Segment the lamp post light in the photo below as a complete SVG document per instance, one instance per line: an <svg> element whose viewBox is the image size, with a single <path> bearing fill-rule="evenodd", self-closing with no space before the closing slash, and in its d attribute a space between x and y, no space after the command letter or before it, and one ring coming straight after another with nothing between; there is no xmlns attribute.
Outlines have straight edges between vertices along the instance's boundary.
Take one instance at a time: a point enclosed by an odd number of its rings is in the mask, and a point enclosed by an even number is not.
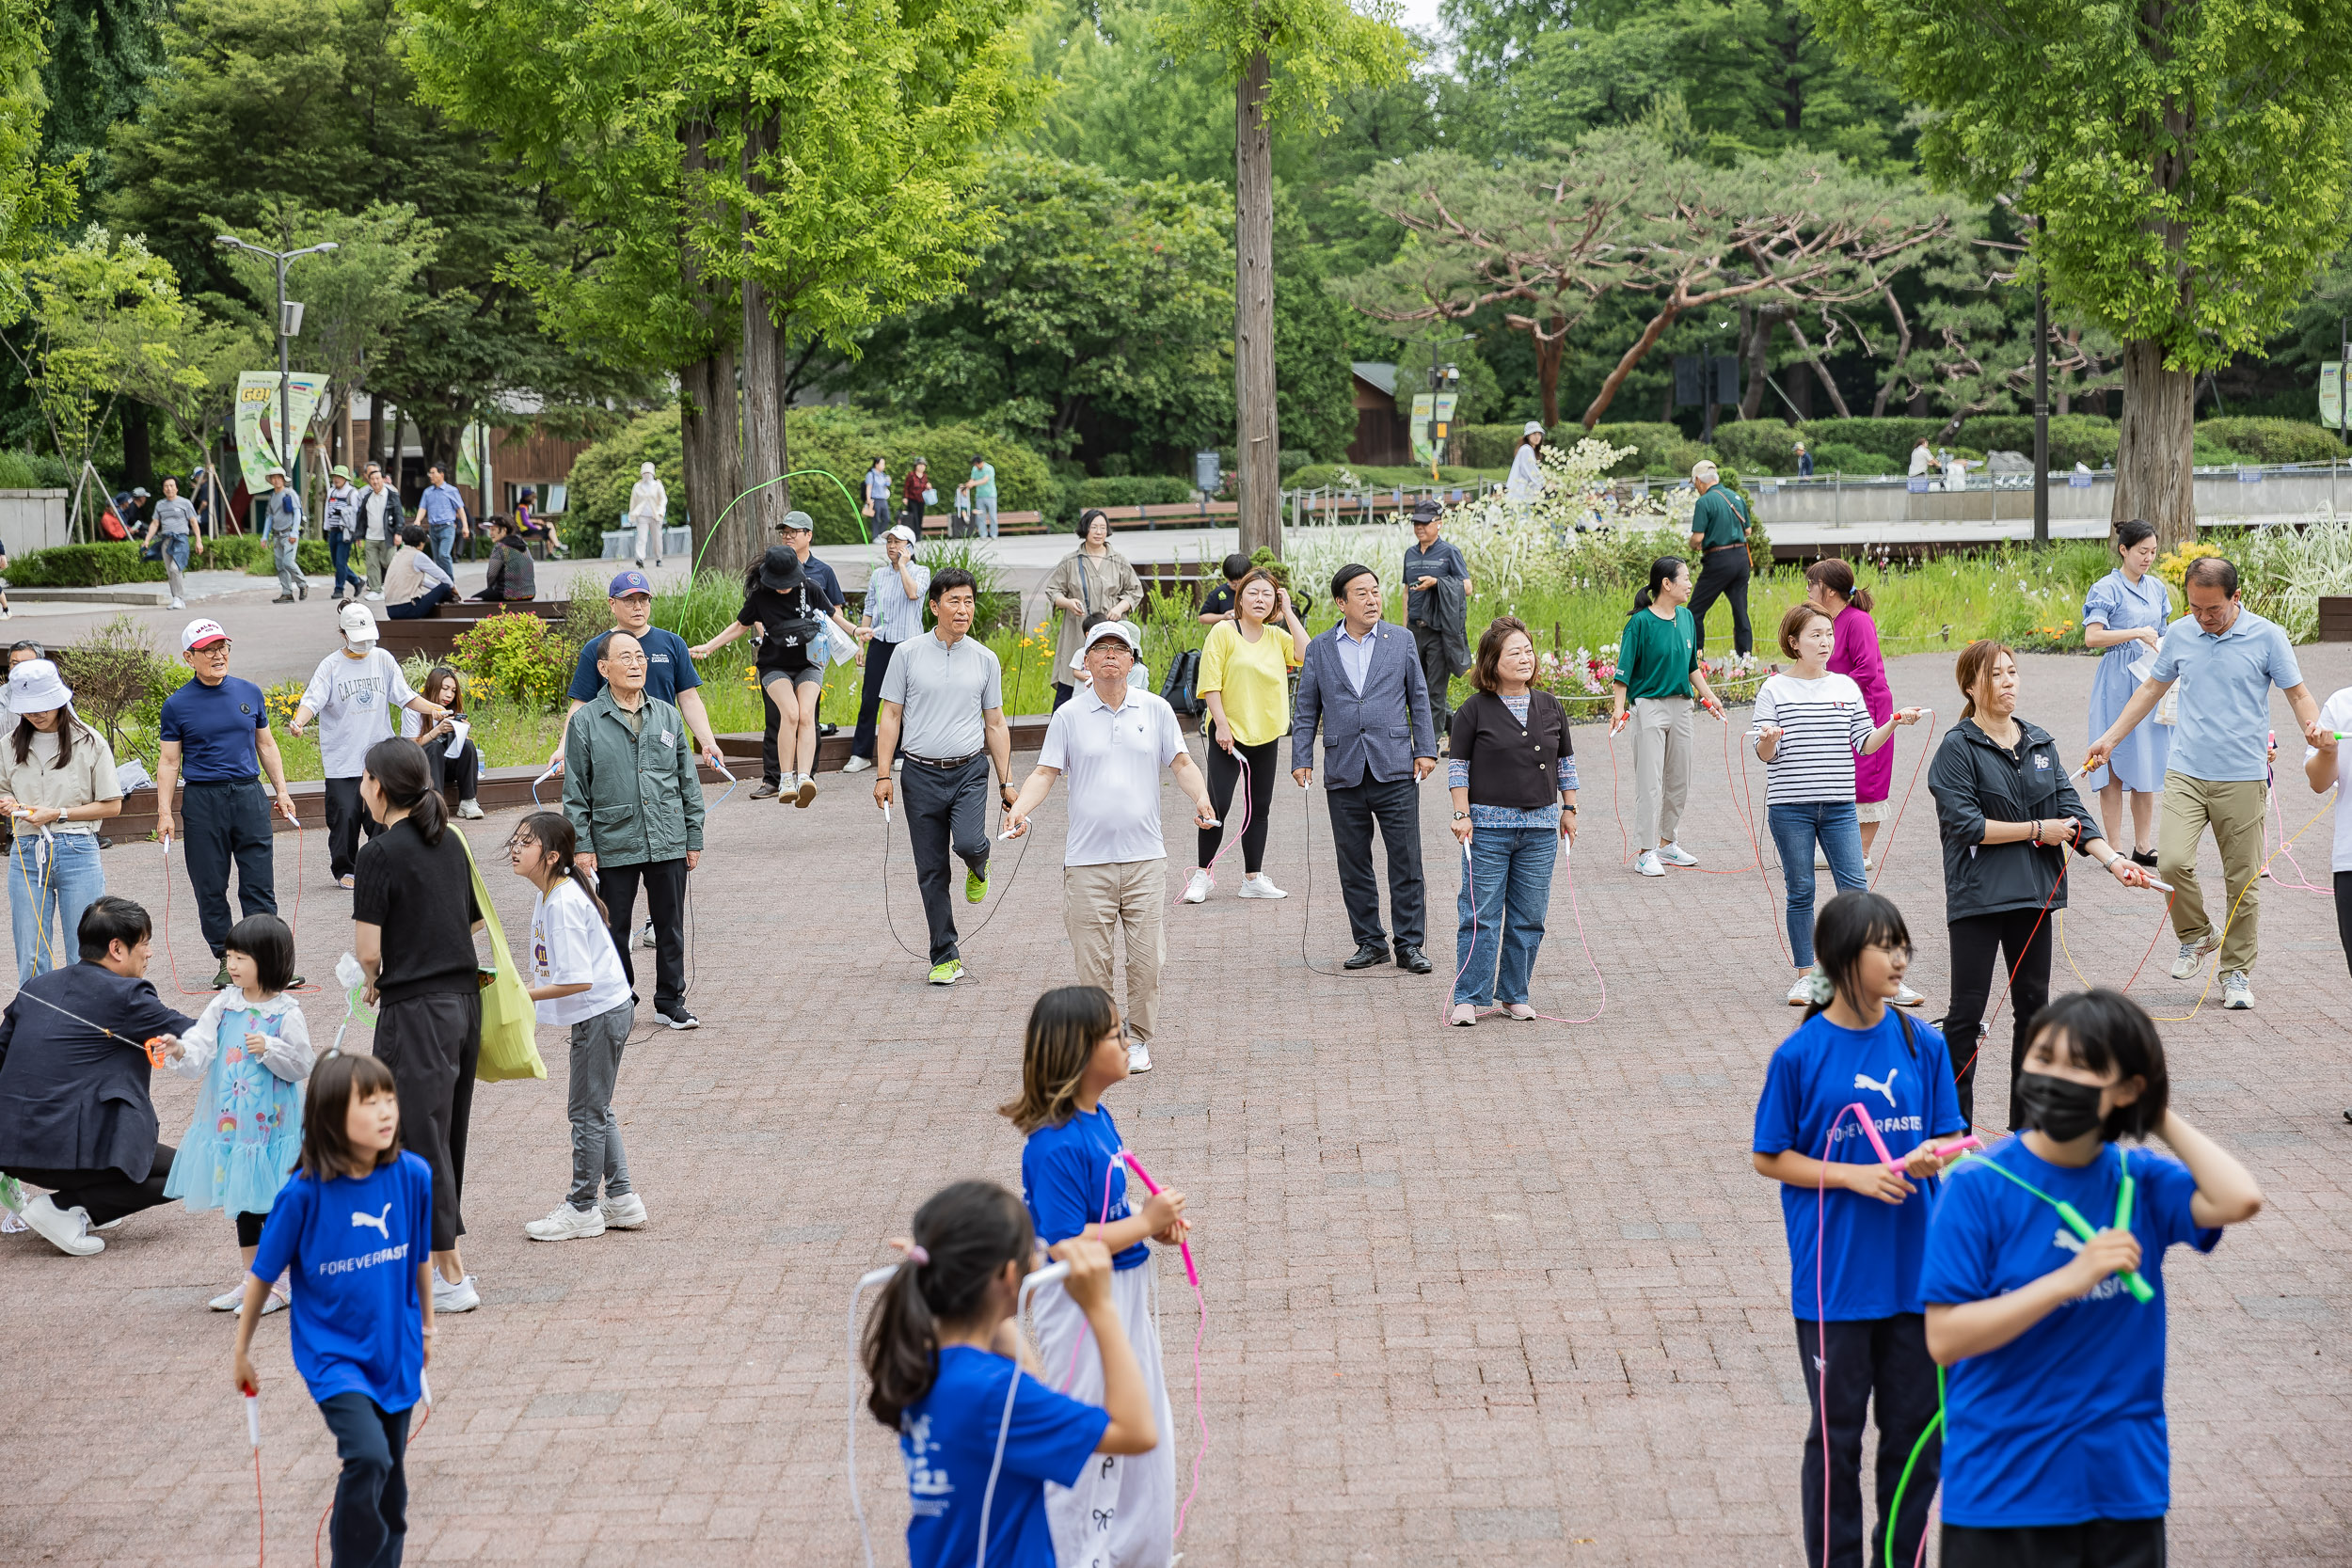
<svg viewBox="0 0 2352 1568"><path fill-rule="evenodd" d="M281 461L287 467L288 482L292 485L298 451L290 427L289 345L292 337L298 334L302 309L299 303L289 304L286 294L288 262L304 256L335 251L340 245L332 241L281 252L252 244L233 235L216 235L215 245L243 250L273 261L275 270L278 313L279 436Z"/></svg>

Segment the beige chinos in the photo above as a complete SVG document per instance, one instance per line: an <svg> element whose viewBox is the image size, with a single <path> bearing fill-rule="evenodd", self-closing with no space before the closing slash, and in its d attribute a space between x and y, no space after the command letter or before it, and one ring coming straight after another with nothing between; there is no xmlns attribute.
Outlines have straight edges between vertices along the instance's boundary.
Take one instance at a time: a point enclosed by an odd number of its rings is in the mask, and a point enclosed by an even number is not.
<svg viewBox="0 0 2352 1568"><path fill-rule="evenodd" d="M1161 971L1165 961L1166 859L1065 866L1064 922L1081 984L1098 987L1116 998L1114 932L1123 932L1127 993L1123 1016L1130 1037L1147 1046L1153 1035Z"/></svg>
<svg viewBox="0 0 2352 1568"><path fill-rule="evenodd" d="M1637 853L1676 842L1689 790L1693 742L1693 705L1690 697L1638 698L1631 704L1636 792L1634 832Z"/></svg>
<svg viewBox="0 0 2352 1568"><path fill-rule="evenodd" d="M2159 833L2158 876L2176 889L2169 912L2178 940L2185 944L2203 944L2216 928L2203 901L2196 866L2199 840L2209 824L2221 856L2228 902L2222 911L2219 972L2252 971L2257 954L2259 882L2268 787L2263 780L2208 781L2169 769L2165 776Z"/></svg>

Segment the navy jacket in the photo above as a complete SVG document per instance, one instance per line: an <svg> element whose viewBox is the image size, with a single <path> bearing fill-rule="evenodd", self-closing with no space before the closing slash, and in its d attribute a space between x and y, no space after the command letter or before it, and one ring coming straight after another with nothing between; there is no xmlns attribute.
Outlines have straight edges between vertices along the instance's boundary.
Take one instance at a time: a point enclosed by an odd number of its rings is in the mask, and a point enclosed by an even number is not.
<svg viewBox="0 0 2352 1568"><path fill-rule="evenodd" d="M2105 832L2089 816L2068 778L2065 763L2052 736L2038 726L2017 718L2022 738L2014 760L1972 721L1965 718L1947 733L1930 767L1928 784L1936 803L1943 846L1947 922L2009 911L2065 908L2068 895L2062 883L2052 896L2066 848L2018 841L1988 846L1980 844L1987 820L2014 822L2072 817L2078 821L2077 847Z"/></svg>
<svg viewBox="0 0 2352 1568"><path fill-rule="evenodd" d="M147 1180L158 1141L158 1120L150 1096L151 1062L140 1042L156 1036L192 1030L197 1021L165 1006L149 981L120 976L94 962L82 961L36 976L0 1013L0 1168L119 1172L132 1180ZM78 1021L85 1018L127 1038L117 1039Z"/></svg>
<svg viewBox="0 0 2352 1568"><path fill-rule="evenodd" d="M1312 742L1320 717L1325 741L1323 767L1327 787L1354 787L1369 776L1379 783L1412 778L1413 758L1437 756L1429 693L1410 633L1383 621L1374 626L1374 650L1360 697L1351 685L1337 644L1338 626L1311 640L1299 676L1292 739L1292 768L1312 768Z"/></svg>

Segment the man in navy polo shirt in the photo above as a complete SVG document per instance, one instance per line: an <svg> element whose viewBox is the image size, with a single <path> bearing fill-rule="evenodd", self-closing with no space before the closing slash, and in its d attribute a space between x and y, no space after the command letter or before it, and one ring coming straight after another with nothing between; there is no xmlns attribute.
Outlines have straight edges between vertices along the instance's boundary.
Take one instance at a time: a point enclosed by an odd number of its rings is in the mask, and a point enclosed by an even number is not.
<svg viewBox="0 0 2352 1568"><path fill-rule="evenodd" d="M652 588L644 573L631 569L615 575L609 586L609 605L617 628L636 637L647 657L646 694L677 707L704 759L718 767L722 761L699 689L701 681L685 641L675 633L651 626ZM570 717L603 691L606 683L597 667L609 632L591 639L582 647L567 694L566 734ZM548 765L560 770L564 755L560 743Z"/></svg>
<svg viewBox="0 0 2352 1568"><path fill-rule="evenodd" d="M279 810L299 832L299 818L285 783L282 761L268 722L264 694L258 685L229 675L230 640L218 622L201 618L187 625L183 637L183 658L195 676L167 700L161 709L156 831L162 840L175 836L174 788L185 780L180 801L184 821L183 852L204 938L220 966L212 983L215 990L229 985L225 944L232 925L228 895L229 871L234 861L243 914L276 913L270 807L255 778L265 771Z"/></svg>

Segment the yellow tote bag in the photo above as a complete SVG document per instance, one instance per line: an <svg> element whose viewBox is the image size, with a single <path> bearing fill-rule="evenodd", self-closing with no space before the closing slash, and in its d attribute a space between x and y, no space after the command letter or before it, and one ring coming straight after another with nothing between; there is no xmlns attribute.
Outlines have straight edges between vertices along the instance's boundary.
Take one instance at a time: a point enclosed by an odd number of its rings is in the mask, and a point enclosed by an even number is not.
<svg viewBox="0 0 2352 1568"><path fill-rule="evenodd" d="M484 976L481 993L482 1032L476 1077L481 1082L547 1078L547 1069L535 1044L536 1013L526 984L514 959L485 883L463 833L452 823L448 829L466 849L474 897L487 929L495 968Z"/></svg>

